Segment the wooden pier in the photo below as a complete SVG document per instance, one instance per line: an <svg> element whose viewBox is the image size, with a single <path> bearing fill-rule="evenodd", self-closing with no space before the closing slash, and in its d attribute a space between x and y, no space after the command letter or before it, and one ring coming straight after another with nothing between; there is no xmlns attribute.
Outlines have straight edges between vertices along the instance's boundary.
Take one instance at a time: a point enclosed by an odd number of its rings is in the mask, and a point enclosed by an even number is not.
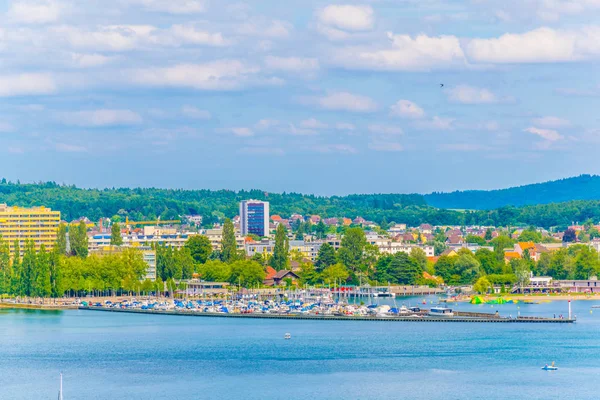
<svg viewBox="0 0 600 400"><path fill-rule="evenodd" d="M297 314L258 314L218 313L166 310L151 310L111 308L88 306L87 307L81 306L79 310L114 312L138 314L167 315L205 317L232 318L278 319L287 320L310 320L333 321L359 321L382 322L430 322L495 323L574 323L575 319L544 318L540 317L522 317L512 318L500 317L493 314L486 314L469 315L469 313L464 312L451 317L411 316L395 316L385 317L369 316L319 315L309 314L305 315Z"/></svg>

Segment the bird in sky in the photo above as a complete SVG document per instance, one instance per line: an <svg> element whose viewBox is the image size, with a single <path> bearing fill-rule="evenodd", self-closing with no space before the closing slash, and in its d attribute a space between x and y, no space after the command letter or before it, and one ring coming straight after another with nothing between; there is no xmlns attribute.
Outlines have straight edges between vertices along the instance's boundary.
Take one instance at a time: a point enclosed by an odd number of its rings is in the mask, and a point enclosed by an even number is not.
<svg viewBox="0 0 600 400"><path fill-rule="evenodd" d="M444 85L442 82L440 85L440 88L443 88L444 86Z"/></svg>

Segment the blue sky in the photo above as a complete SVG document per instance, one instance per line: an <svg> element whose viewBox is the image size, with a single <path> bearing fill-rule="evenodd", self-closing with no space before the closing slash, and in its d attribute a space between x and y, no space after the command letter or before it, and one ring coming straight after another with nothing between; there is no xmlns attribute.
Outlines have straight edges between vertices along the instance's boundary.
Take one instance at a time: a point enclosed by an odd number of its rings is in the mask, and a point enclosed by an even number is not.
<svg viewBox="0 0 600 400"><path fill-rule="evenodd" d="M307 0L237 2L209 0L3 0L0 7L0 175L16 181L52 180L87 187L140 186L288 191L322 194L382 192L420 192L498 188L600 171L595 161L600 137L598 110L600 106L600 0L384 0L332 2Z"/></svg>

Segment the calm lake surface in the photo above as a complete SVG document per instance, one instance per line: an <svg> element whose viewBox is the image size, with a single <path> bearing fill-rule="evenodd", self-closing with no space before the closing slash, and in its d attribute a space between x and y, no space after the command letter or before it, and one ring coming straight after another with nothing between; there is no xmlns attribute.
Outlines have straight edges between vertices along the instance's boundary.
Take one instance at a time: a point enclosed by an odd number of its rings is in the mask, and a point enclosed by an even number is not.
<svg viewBox="0 0 600 400"><path fill-rule="evenodd" d="M600 370L600 309L589 311L596 301L573 302L573 312L579 317L576 324L378 323L342 321L292 321L140 315L86 311L43 312L31 311L0 311L0 399L57 399L59 372L64 373L64 399L383 399L598 399ZM457 309L517 315L539 315L568 314L566 301L534 305L457 305ZM541 371L541 366L555 360L560 369L555 372ZM285 332L292 333L292 340L283 340ZM416 303L417 299L404 299L403 303Z"/></svg>

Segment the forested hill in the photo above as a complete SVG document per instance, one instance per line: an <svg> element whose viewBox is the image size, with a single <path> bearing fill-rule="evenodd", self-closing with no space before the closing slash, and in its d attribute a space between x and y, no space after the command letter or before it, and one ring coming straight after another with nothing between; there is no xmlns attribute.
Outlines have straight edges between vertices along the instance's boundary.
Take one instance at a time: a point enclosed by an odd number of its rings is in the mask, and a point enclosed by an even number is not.
<svg viewBox="0 0 600 400"><path fill-rule="evenodd" d="M583 222L590 218L595 222L600 221L600 201L576 201L515 207L509 206L487 211L459 211L437 208L427 205L422 195L379 194L324 197L291 193L267 193L259 190L243 191L178 190L149 188L92 189L84 189L52 183L26 184L12 183L1 180L0 185L0 203L27 207L43 205L61 211L63 220L70 221L84 216L95 221L102 217L127 216L132 220L177 219L180 215L198 214L203 216L205 225L238 215L239 200L248 199L268 200L271 206L271 214L280 214L284 219L295 213L306 215L318 214L322 217L345 217L354 218L358 216L377 223L388 222L406 223L410 226L417 226L423 223L438 225L464 225L479 224L501 226L533 225L545 227L564 227L575 221ZM457 206L452 205L457 208L473 208Z"/></svg>
<svg viewBox="0 0 600 400"><path fill-rule="evenodd" d="M317 214L322 216L355 218L357 216L379 220L387 213L399 210L429 208L421 195L384 194L323 197L293 193L276 194L258 190L244 191L178 190L149 188L83 189L72 186L59 185L53 182L30 184L13 183L2 180L0 184L0 203L6 203L10 205L27 206L43 205L61 211L63 219L69 221L85 216L92 220L119 214L134 220L157 219L175 219L182 215L198 214L204 217L206 223L237 215L240 201L246 199L253 199L270 201L271 214L281 214L284 218L296 213L303 215Z"/></svg>
<svg viewBox="0 0 600 400"><path fill-rule="evenodd" d="M498 190L482 191L477 190L465 191L457 191L449 193L434 193L424 196L428 205L439 208L452 209L488 210L508 206L521 206L565 202L575 200L600 200L600 176L594 175L581 175L581 176L535 184Z"/></svg>

